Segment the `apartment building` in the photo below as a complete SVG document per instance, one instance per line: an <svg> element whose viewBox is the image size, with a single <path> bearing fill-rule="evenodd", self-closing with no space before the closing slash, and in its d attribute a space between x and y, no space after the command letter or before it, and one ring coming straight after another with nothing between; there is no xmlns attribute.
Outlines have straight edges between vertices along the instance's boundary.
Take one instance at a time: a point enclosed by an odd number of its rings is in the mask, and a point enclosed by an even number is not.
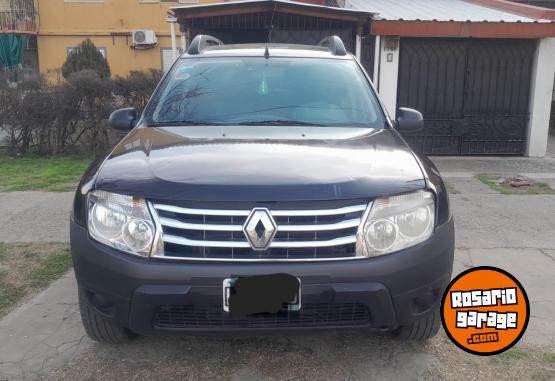
<svg viewBox="0 0 555 381"><path fill-rule="evenodd" d="M35 0L38 17L38 34L37 39L39 67L42 73L61 67L70 51L86 38L90 38L107 58L113 75L125 75L131 70L143 70L151 68L160 68L172 61L170 28L166 20L168 8L179 5L215 2L217 0L176 0L172 1L162 0ZM178 28L178 40L181 41Z"/></svg>

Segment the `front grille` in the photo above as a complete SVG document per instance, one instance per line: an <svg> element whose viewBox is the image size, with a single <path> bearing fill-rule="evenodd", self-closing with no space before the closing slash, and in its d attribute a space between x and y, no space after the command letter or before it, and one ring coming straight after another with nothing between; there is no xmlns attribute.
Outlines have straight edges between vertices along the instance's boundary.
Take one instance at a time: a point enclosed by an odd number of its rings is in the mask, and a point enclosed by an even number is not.
<svg viewBox="0 0 555 381"><path fill-rule="evenodd" d="M320 327L361 326L370 325L370 314L368 309L365 305L358 303L316 303L303 305L300 311L285 311L274 314L260 314L243 317L234 317L223 311L221 305L204 306L198 305L164 305L159 307L155 313L153 323L155 328L164 329L218 328L218 327L241 328Z"/></svg>
<svg viewBox="0 0 555 381"><path fill-rule="evenodd" d="M368 203L363 202L347 205L325 204L313 209L285 208L281 205L270 205L267 209L275 221L277 231L267 250L253 250L243 231L243 227L253 208L249 207L233 209L217 208L204 209L171 205L155 202L152 205L163 234L161 238L164 244L164 253L156 257L179 259L242 260L311 260L344 259L356 257L357 232Z"/></svg>

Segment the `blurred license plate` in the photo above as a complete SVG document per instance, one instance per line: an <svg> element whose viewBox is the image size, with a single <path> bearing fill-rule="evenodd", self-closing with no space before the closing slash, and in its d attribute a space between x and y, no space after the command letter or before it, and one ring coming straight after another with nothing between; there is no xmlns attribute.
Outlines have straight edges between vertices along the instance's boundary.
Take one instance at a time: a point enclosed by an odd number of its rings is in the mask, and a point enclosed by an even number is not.
<svg viewBox="0 0 555 381"><path fill-rule="evenodd" d="M233 315L247 315L259 313L276 313L283 310L296 311L300 310L301 306L300 285L300 279L288 274L272 274L270 275L262 275L243 277L228 278L223 280L223 307L224 311L229 312Z"/></svg>

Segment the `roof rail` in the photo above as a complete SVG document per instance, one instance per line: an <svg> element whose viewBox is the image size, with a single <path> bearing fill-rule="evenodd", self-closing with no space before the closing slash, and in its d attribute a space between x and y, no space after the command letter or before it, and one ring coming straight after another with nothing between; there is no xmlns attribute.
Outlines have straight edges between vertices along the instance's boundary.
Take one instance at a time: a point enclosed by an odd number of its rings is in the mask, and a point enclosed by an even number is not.
<svg viewBox="0 0 555 381"><path fill-rule="evenodd" d="M335 55L343 56L347 54L347 52L343 42L342 42L341 38L335 35L330 36L324 38L324 39L319 42L318 46L326 47Z"/></svg>
<svg viewBox="0 0 555 381"><path fill-rule="evenodd" d="M193 55L199 54L203 52L208 46L214 46L223 45L222 41L212 36L208 35L201 35L196 36L192 41L187 49L187 53Z"/></svg>

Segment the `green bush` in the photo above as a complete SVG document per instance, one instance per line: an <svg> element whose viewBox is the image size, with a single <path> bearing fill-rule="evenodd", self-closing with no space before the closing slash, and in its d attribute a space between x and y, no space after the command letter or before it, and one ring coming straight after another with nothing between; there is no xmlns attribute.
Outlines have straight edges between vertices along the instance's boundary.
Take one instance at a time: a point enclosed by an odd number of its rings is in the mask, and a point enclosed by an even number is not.
<svg viewBox="0 0 555 381"><path fill-rule="evenodd" d="M44 156L86 152L95 154L109 148L121 138L108 127L108 118L111 112L122 107L135 107L142 111L162 74L159 70L151 70L147 72L131 72L127 77L103 78L94 70L86 69L69 74L65 81L59 82L46 81L42 77L20 82L16 88L0 86L0 136L4 137L5 150L11 157L29 153L36 153Z"/></svg>
<svg viewBox="0 0 555 381"><path fill-rule="evenodd" d="M62 67L62 75L67 79L71 74L85 70L92 70L96 72L101 79L108 78L110 77L110 69L107 61L101 53L90 39L86 39L68 54L66 61Z"/></svg>
<svg viewBox="0 0 555 381"><path fill-rule="evenodd" d="M114 80L114 93L124 99L127 106L135 108L140 111L144 109L154 89L162 77L162 71L157 69L151 69L148 71L131 71L127 77L123 77L117 76Z"/></svg>

